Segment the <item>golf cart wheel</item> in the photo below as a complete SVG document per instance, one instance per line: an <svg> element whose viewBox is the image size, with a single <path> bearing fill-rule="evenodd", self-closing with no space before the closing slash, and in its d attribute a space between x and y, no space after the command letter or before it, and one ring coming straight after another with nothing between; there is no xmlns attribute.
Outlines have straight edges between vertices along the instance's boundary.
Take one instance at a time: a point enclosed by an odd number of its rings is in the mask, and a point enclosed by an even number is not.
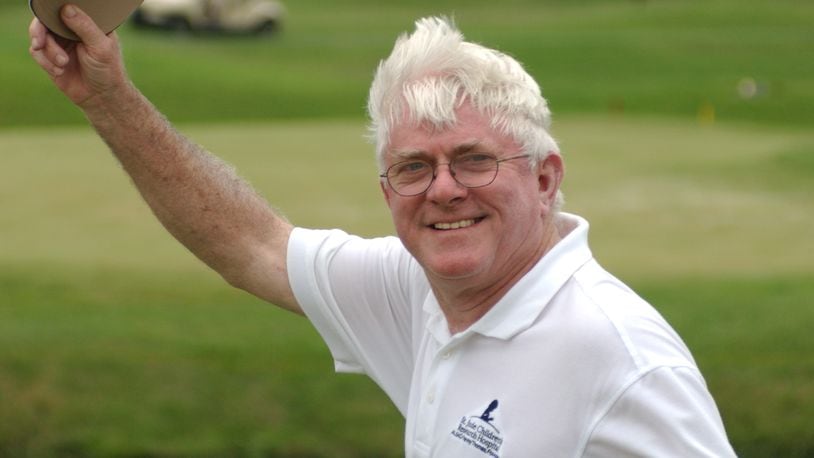
<svg viewBox="0 0 814 458"><path fill-rule="evenodd" d="M277 22L270 19L263 22L256 27L255 32L258 34L270 34L276 31L278 26Z"/></svg>

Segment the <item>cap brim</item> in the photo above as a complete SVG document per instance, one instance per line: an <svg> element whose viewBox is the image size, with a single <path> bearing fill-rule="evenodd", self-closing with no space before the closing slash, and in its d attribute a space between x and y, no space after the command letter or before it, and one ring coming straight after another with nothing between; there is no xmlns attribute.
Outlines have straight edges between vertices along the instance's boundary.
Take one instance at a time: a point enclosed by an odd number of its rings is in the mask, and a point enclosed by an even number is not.
<svg viewBox="0 0 814 458"><path fill-rule="evenodd" d="M49 30L58 35L73 40L79 40L77 35L64 25L60 17L60 9L69 2L76 5L91 17L104 33L109 33L121 25L134 10L141 4L143 0L30 0L29 5L34 14Z"/></svg>

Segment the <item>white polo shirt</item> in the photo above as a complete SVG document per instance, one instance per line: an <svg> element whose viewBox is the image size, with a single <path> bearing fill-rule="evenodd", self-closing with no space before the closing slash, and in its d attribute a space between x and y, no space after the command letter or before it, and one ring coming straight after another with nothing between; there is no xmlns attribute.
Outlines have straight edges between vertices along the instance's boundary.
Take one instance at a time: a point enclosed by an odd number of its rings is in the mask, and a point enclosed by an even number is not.
<svg viewBox="0 0 814 458"><path fill-rule="evenodd" d="M405 449L407 457L501 457L734 456L716 407L688 349L674 331L653 308L596 263L587 244L588 222L574 215L562 214L558 225L563 239L480 320L463 332L451 336L446 321L421 268L395 237L366 240L337 231L294 230L289 244L288 265L290 280L296 298L331 350L338 371L365 373L378 383L406 418Z"/></svg>

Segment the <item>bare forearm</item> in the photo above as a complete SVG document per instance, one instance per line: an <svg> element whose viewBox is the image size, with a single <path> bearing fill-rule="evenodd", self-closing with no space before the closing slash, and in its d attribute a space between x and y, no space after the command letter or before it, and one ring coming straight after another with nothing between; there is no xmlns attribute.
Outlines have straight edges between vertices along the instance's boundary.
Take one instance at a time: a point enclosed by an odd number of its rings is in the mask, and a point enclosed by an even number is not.
<svg viewBox="0 0 814 458"><path fill-rule="evenodd" d="M284 251L291 228L249 185L237 175L232 167L178 133L154 107L130 84L112 96L115 100L94 100L83 107L89 120L114 153L147 203L167 230L191 251L233 284L288 308L293 302L283 281ZM268 277L261 279L263 268L279 271L266 273L270 277L278 277L279 284L269 283Z"/></svg>
<svg viewBox="0 0 814 458"><path fill-rule="evenodd" d="M80 38L79 42L61 43L35 18L28 27L31 43L29 51L37 64L47 73L58 89L83 110L93 126L110 147L162 224L189 249L233 284L288 309L301 313L289 286L286 265L287 242L292 227L274 212L229 166L179 134L130 82L124 68L116 34L104 34L89 16L72 4L61 9L61 20Z"/></svg>

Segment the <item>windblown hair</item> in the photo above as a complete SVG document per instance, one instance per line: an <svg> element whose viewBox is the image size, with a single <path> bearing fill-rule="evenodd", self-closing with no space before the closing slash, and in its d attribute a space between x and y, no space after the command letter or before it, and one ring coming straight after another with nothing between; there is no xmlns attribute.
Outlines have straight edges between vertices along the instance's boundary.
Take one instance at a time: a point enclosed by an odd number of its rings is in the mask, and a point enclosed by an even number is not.
<svg viewBox="0 0 814 458"><path fill-rule="evenodd" d="M552 152L559 152L559 147L550 134L551 113L538 85L515 59L498 51L465 41L462 34L449 19L442 17L429 17L417 20L415 32L399 36L390 56L379 64L369 93L368 112L370 117L369 136L374 144L379 168L384 170L384 155L392 128L402 122L428 125L440 130L454 126L456 119L456 109L467 102L491 119L492 125L496 130L513 138L532 159L532 166ZM563 200L559 194L558 203Z"/></svg>

